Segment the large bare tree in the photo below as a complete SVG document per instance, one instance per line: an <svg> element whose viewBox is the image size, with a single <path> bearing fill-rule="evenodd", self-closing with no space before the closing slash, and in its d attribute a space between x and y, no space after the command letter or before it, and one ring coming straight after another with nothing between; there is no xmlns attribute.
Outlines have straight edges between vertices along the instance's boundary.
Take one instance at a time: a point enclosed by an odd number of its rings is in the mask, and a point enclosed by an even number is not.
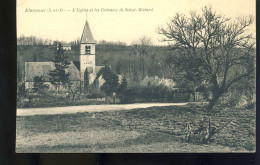
<svg viewBox="0 0 260 165"><path fill-rule="evenodd" d="M212 94L208 107L209 112L212 109L221 96L229 90L231 86L238 83L246 78L248 80L255 77L254 70L255 72L255 41L248 29L249 29L253 22L252 16L235 18L233 19L218 14L210 7L204 6L201 13L191 12L189 16L182 14L176 14L174 18L169 21L165 27L158 27L158 33L164 35L164 41L168 41L172 49L178 50L178 56L176 56L176 67L192 75L199 75L201 82L207 82L209 85L208 89Z"/></svg>

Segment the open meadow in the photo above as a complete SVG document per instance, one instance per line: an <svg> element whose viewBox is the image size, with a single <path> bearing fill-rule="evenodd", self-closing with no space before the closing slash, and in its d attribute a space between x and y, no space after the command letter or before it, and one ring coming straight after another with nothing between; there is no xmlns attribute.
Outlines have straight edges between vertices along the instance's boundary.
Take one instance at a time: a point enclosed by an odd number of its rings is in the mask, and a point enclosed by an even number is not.
<svg viewBox="0 0 260 165"><path fill-rule="evenodd" d="M111 152L115 153L120 152L204 152L255 152L255 110L239 109L235 108L231 109L225 109L211 116L212 127L220 127L229 121L227 125L213 137L212 142L205 144L199 144L192 142L184 142L184 129L189 122L191 129L196 128L199 122L205 114L200 106L193 105L189 105L178 106L156 107L142 108L129 110L98 112L83 112L71 114L38 115L28 116L17 116L16 141L16 152L22 153L35 152L100 152Z"/></svg>

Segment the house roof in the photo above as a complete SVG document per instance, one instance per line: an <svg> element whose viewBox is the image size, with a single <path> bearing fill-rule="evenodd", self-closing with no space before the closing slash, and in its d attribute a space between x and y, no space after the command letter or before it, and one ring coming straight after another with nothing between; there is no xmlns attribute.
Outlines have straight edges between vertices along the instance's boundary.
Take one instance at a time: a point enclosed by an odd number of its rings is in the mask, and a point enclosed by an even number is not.
<svg viewBox="0 0 260 165"><path fill-rule="evenodd" d="M80 62L78 61L73 61L74 64L79 71L80 69Z"/></svg>
<svg viewBox="0 0 260 165"><path fill-rule="evenodd" d="M33 81L35 76L43 76L43 80L46 81L50 80L49 79L48 75L49 71L55 69L55 65L54 67L53 62L25 62L25 81Z"/></svg>
<svg viewBox="0 0 260 165"><path fill-rule="evenodd" d="M60 44L64 47L71 47L71 44L69 43L63 42Z"/></svg>
<svg viewBox="0 0 260 165"><path fill-rule="evenodd" d="M154 86L163 85L173 89L176 85L176 84L173 80L169 79L161 79L157 77L151 78L153 77L146 77L139 83L143 86L147 86L148 84L152 86Z"/></svg>
<svg viewBox="0 0 260 165"><path fill-rule="evenodd" d="M86 21L83 31L80 43L95 43L95 41L93 37L89 26L88 21Z"/></svg>
<svg viewBox="0 0 260 165"><path fill-rule="evenodd" d="M35 76L43 76L43 81L47 81L46 82L50 80L50 76L48 75L50 71L55 69L54 63L52 62L25 62L25 81L28 82L33 82ZM66 73L69 73L69 80L73 81L77 81L80 80L80 69L79 62L75 61L74 62L70 61L70 64L68 68L66 69ZM100 70L100 69L104 67L105 66L97 66L95 67L95 71L97 74Z"/></svg>
<svg viewBox="0 0 260 165"><path fill-rule="evenodd" d="M25 81L28 82L33 82L35 76L43 76L43 81L49 81L50 77L48 74L50 70L54 70L55 68L54 63L52 62L25 62ZM80 80L80 73L76 66L75 66L73 62L70 62L70 64L68 68L65 71L70 74L69 76L69 80L73 81L77 81Z"/></svg>

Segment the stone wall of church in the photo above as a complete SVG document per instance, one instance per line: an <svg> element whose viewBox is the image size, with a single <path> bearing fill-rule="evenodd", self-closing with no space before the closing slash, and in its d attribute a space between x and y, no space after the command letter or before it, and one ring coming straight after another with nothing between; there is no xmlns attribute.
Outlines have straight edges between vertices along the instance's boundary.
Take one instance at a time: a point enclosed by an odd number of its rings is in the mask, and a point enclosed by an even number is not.
<svg viewBox="0 0 260 165"><path fill-rule="evenodd" d="M85 55L86 54L85 50L85 46L90 46L91 48L91 52L90 50L91 55L94 55L95 53L95 44L80 44L80 55Z"/></svg>
<svg viewBox="0 0 260 165"><path fill-rule="evenodd" d="M81 77L83 77L85 72L85 70L88 66L89 67L93 68L93 72L95 72L95 55L80 55L80 63Z"/></svg>

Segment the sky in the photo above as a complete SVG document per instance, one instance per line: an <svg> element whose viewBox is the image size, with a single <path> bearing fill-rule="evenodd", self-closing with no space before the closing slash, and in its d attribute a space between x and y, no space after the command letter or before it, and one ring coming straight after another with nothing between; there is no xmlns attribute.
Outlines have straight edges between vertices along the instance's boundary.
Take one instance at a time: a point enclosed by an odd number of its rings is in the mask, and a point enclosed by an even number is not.
<svg viewBox="0 0 260 165"><path fill-rule="evenodd" d="M154 45L165 45L165 42L161 42L162 36L156 33L156 28L161 25L164 26L177 13L189 14L191 10L196 11L200 10L203 6L208 5L212 6L213 10L228 17L235 17L252 15L255 19L255 0L17 0L17 36L32 36L30 35L53 40L60 40L69 42L81 37L86 18L88 20L94 39L98 41L102 40L111 41L121 41L130 44L134 41L143 36L146 36L151 38ZM150 11L130 11L139 8L147 9ZM82 9L89 10L86 17L86 12L77 11L77 8ZM250 29L255 34L255 23ZM42 10L39 12L27 12L36 9ZM106 11L110 9L114 11Z"/></svg>

